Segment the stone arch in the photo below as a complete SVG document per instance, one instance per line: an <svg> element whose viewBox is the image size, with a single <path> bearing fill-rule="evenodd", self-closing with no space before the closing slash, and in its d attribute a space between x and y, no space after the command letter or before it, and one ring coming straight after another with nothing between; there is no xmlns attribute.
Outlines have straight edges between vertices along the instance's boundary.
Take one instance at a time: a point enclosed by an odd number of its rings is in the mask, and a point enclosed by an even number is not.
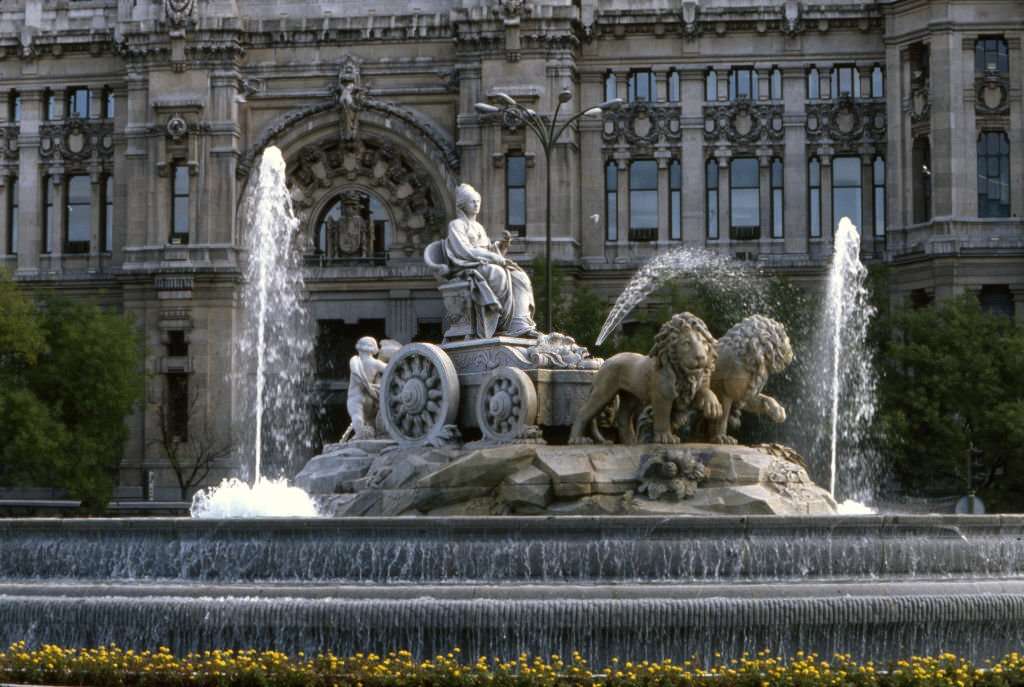
<svg viewBox="0 0 1024 687"><path fill-rule="evenodd" d="M367 197L371 221L374 201L378 204L390 225L391 241L387 240L386 229L379 246L374 235L374 227L370 225L367 239L370 245L369 253L375 258L379 258L381 252L389 250L395 244L396 216L391 207L378 196L375 190L359 183L351 183L334 188L328 193L323 194L309 209L306 218L312 244L318 251L329 256L330 250L324 247L330 240L320 235L320 226L331 212L338 206L342 206L346 214L349 206L344 202L354 196Z"/></svg>

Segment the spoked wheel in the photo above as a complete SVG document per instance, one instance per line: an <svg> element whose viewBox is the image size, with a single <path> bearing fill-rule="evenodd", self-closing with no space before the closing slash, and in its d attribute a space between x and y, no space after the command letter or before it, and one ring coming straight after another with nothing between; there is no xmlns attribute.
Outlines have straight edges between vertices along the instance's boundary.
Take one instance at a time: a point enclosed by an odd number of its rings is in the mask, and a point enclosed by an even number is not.
<svg viewBox="0 0 1024 687"><path fill-rule="evenodd" d="M533 381L522 370L510 367L502 367L493 371L480 386L476 404L476 413L479 426L484 436L491 440L501 442L511 441L524 437L534 424L537 416L537 398Z"/></svg>
<svg viewBox="0 0 1024 687"><path fill-rule="evenodd" d="M459 402L459 385L456 371L447 354L438 346L427 343L413 343L403 347L390 361L383 375L380 393L380 406L384 424L389 436L404 446L420 446L443 435L446 425L453 425L457 417Z"/></svg>

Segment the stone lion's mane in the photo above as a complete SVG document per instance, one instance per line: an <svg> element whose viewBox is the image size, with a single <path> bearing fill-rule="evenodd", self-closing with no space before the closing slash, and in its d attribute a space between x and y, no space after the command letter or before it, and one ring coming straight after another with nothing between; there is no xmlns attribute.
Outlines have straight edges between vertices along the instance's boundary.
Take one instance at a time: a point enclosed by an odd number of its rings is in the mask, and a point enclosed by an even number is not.
<svg viewBox="0 0 1024 687"><path fill-rule="evenodd" d="M659 368L672 370L675 374L679 398L691 400L700 386L708 384L717 359L716 341L702 320L688 312L677 313L661 327L655 338L649 357L656 360ZM699 370L688 370L679 359L678 343L687 330L694 330L705 347L706 359L704 366Z"/></svg>
<svg viewBox="0 0 1024 687"><path fill-rule="evenodd" d="M751 400L762 391L770 373L782 371L792 360L793 354L784 325L773 319L760 315L751 315L733 326L718 342L718 353L729 352L733 358L742 361L745 368L751 376L751 382L744 402Z"/></svg>

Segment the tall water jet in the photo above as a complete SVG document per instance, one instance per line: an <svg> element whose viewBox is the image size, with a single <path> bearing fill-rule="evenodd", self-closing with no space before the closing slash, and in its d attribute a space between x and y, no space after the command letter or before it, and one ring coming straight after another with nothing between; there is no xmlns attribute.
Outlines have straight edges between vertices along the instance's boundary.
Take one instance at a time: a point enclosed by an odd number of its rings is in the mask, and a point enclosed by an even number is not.
<svg viewBox="0 0 1024 687"><path fill-rule="evenodd" d="M834 238L834 251L813 352L816 360L809 367L813 380L808 380L807 390L817 415L818 432L813 441L812 456L828 455L829 492L838 499L870 504L875 499L881 472L879 461L867 443L876 408L876 374L867 340L869 323L877 311L870 303L866 285L867 269L860 260L860 234L850 220L844 217L840 222Z"/></svg>
<svg viewBox="0 0 1024 687"><path fill-rule="evenodd" d="M626 318L632 310L652 293L672 279L684 276L695 278L721 292L740 294L744 298L751 301L746 307L751 313L764 305L760 301L760 290L749 288L752 279L757 277L754 270L729 257L700 248L681 247L658 255L649 261L635 274L617 299L609 313L596 340L596 345L601 345Z"/></svg>
<svg viewBox="0 0 1024 687"><path fill-rule="evenodd" d="M264 151L256 177L250 182L244 207L248 259L243 292L243 326L236 353L248 378L240 387L243 394L242 436L243 456L251 456L254 482L266 474L280 475L297 467L312 443L311 436L313 326L304 303L305 287L302 266L302 245L298 219L294 216L290 194L285 182L285 162L278 148L271 146Z"/></svg>

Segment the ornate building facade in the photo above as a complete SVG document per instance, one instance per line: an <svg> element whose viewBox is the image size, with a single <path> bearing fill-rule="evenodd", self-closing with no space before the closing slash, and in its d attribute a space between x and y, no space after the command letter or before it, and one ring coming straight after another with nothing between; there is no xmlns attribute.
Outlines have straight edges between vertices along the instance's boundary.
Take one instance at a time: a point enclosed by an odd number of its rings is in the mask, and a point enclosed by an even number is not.
<svg viewBox="0 0 1024 687"><path fill-rule="evenodd" d="M812 285L820 281L838 218L849 215L862 230L862 254L891 265L892 297L913 305L971 290L989 307L1024 316L1024 0L345 0L14 0L0 5L0 137L0 261L26 288L54 288L134 315L145 334L148 397L131 423L122 469L124 493L136 492L149 472L168 488L174 483L156 440L162 421L187 442L210 427L229 427L235 410L231 384L244 250L240 200L262 148L281 147L302 228L310 308L320 327L318 365L324 391L340 395L355 338L366 333L406 341L439 338L443 306L421 254L454 214L452 191L461 180L477 186L485 199L480 219L495 237L506 226L516 236L512 254L525 263L544 250L546 188L552 188L553 258L572 269L573 281L613 297L642 260L677 245L699 246L760 263ZM563 90L573 95L563 114L618 97L625 106L580 120L553 148L549 166L530 128L507 116L477 113L475 103L502 104L501 92L542 115L553 112Z"/></svg>

